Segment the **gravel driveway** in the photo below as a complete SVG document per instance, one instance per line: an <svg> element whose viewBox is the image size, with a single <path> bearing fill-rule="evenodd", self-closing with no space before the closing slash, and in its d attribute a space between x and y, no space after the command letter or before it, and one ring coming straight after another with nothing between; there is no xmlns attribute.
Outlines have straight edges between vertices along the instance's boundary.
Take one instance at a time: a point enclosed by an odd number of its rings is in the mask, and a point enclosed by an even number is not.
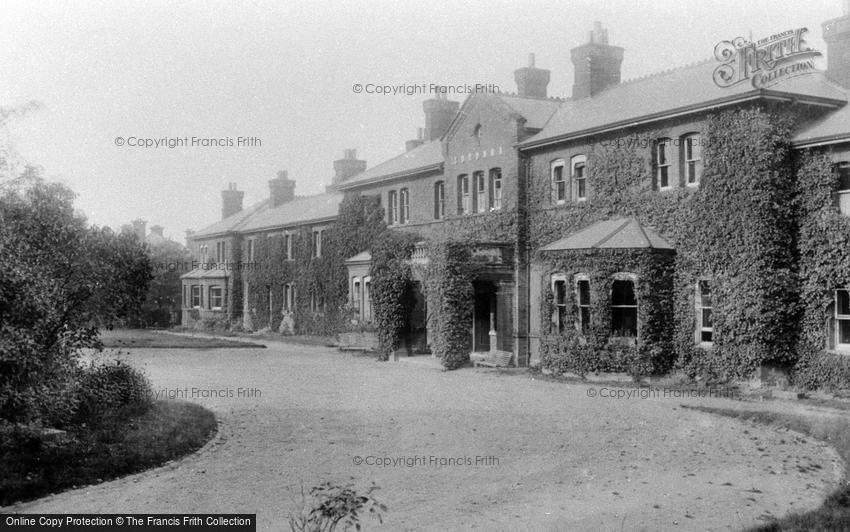
<svg viewBox="0 0 850 532"><path fill-rule="evenodd" d="M732 407L735 402L718 399L635 398L617 399L589 395L590 386L548 382L486 370L469 369L445 373L410 362L384 363L326 348L269 343L269 349L137 349L128 358L144 368L161 394L203 392L189 399L214 410L221 421L219 434L201 452L165 467L17 506L14 510L28 512L194 512L257 513L261 530L288 530L286 519L294 493L325 481L379 484L378 498L389 506L382 528L365 517L366 530L673 530L737 530L790 511L816 508L841 477L843 464L828 446L783 430L775 430L681 408L682 403ZM397 460L384 467L374 464L386 457Z"/></svg>

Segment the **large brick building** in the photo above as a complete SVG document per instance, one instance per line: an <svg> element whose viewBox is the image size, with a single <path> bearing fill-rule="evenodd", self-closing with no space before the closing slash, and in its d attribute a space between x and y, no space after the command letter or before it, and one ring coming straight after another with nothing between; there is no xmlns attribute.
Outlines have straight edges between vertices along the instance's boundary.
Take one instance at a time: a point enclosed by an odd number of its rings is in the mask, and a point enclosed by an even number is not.
<svg viewBox="0 0 850 532"><path fill-rule="evenodd" d="M235 185L223 192L223 220L192 235L192 247L199 262L252 261L252 239L262 235L312 232L313 253L321 254L322 233L345 195L379 196L389 230L412 232L423 241L456 240L468 243L474 256L487 263L474 280L469 351L509 350L516 364L551 363L554 355L591 346L606 362L566 361L563 368L580 370L667 371L675 361L697 368L700 360L740 373L771 362L788 363L790 358L774 354L806 343L820 353L850 353L850 273L844 267L850 230L844 215L850 214L850 13L823 24L828 69L819 72L795 32L761 48L756 43L736 42L729 55L621 83L620 66L627 53L608 42L607 32L597 23L586 42L570 52L575 72L571 98L550 98L549 72L530 62L515 72L516 94L473 93L461 104L439 96L424 102L424 127L401 155L368 169L352 150L334 164L335 177L329 194L299 198L285 173L270 182L270 198L245 210ZM249 291L237 268L200 268L184 276L184 318L223 316L252 328L278 328L283 318L252 324ZM363 320L371 318L369 249L348 259L350 299ZM827 201L802 209L817 156L831 161ZM826 249L813 249L805 233L828 217ZM413 328L422 347L429 343L428 312L422 309ZM428 263L425 244L415 250L412 262ZM280 296L287 302L297 301L290 286ZM272 293L261 301L271 306ZM742 251L723 253L737 245Z"/></svg>

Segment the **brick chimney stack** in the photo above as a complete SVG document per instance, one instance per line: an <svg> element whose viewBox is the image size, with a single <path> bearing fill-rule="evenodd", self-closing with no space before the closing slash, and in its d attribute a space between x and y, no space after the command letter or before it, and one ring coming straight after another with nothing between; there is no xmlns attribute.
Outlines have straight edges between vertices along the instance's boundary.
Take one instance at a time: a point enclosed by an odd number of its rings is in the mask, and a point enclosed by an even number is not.
<svg viewBox="0 0 850 532"><path fill-rule="evenodd" d="M423 102L423 109L425 113L425 129L424 140L429 141L440 138L447 131L459 108L459 102L452 101L448 100L446 93L438 93L437 97L427 100Z"/></svg>
<svg viewBox="0 0 850 532"><path fill-rule="evenodd" d="M621 77L621 65L623 58L624 48L608 45L608 31L603 29L600 22L594 22L594 27L589 36L589 42L571 50L571 57L574 67L574 83L572 93L573 99L578 99L593 96L609 86L620 83Z"/></svg>
<svg viewBox="0 0 850 532"><path fill-rule="evenodd" d="M155 225L150 227L150 232L164 238L164 237L163 233L164 229L161 225Z"/></svg>
<svg viewBox="0 0 850 532"><path fill-rule="evenodd" d="M535 98L547 98L547 87L550 80L550 70L540 69L535 67L535 53L529 53L528 66L518 69L514 73L515 79L519 96Z"/></svg>
<svg viewBox="0 0 850 532"><path fill-rule="evenodd" d="M367 165L366 161L357 159L356 149L345 149L343 159L335 160L333 164L334 168L334 175L331 187L335 187L344 181L366 170Z"/></svg>
<svg viewBox="0 0 850 532"><path fill-rule="evenodd" d="M224 219L243 210L243 205L244 191L238 191L235 183L228 183L228 188L222 191L222 219Z"/></svg>
<svg viewBox="0 0 850 532"><path fill-rule="evenodd" d="M827 44L827 68L826 73L828 77L844 87L850 88L850 0L844 0L844 14L840 17L823 22L823 37Z"/></svg>
<svg viewBox="0 0 850 532"><path fill-rule="evenodd" d="M276 178L269 181L270 195L270 206L273 208L290 201L294 198L295 181L289 179L287 171L281 169L278 173Z"/></svg>

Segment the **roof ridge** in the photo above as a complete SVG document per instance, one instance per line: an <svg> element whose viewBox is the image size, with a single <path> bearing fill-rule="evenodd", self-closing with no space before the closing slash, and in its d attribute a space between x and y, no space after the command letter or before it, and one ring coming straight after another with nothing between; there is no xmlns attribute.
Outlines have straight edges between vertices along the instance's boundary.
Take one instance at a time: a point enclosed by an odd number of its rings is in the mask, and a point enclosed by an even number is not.
<svg viewBox="0 0 850 532"><path fill-rule="evenodd" d="M609 86L606 90L615 88L616 87L630 84L651 78L667 75L674 72L692 68L705 63L716 61L716 58L711 57L677 66L665 70L649 73L622 81L620 83Z"/></svg>

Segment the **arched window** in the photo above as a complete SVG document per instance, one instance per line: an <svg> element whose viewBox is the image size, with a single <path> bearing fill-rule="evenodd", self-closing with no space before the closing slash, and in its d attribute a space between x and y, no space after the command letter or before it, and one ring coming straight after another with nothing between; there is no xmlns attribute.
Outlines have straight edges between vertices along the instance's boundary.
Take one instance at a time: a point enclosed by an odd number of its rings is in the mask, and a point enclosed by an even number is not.
<svg viewBox="0 0 850 532"><path fill-rule="evenodd" d="M443 181L439 181L434 184L434 219L443 219L445 215L445 187Z"/></svg>
<svg viewBox="0 0 850 532"><path fill-rule="evenodd" d="M502 176L500 168L494 168L489 171L490 189L490 200L489 209L492 211L498 210L502 208Z"/></svg>
<svg viewBox="0 0 850 532"><path fill-rule="evenodd" d="M473 135L476 139L480 139L482 127L480 123L474 126L473 131Z"/></svg>
<svg viewBox="0 0 850 532"><path fill-rule="evenodd" d="M409 223L410 214L409 201L409 191L407 188L403 188L400 191L399 199L400 197L400 208L399 223L404 224Z"/></svg>
<svg viewBox="0 0 850 532"><path fill-rule="evenodd" d="M669 138L662 138L657 141L655 147L655 156L657 187L661 190L665 190L671 188L671 158L672 144Z"/></svg>
<svg viewBox="0 0 850 532"><path fill-rule="evenodd" d="M483 171L478 171L473 174L474 179L475 191L474 206L475 212L480 213L486 212L488 204L487 201L487 187Z"/></svg>
<svg viewBox="0 0 850 532"><path fill-rule="evenodd" d="M470 184L468 175L464 174L457 177L457 184L458 214L467 214L471 212Z"/></svg>
<svg viewBox="0 0 850 532"><path fill-rule="evenodd" d="M612 286L611 306L612 324L612 336L620 338L637 338L637 301L635 293L635 284L633 279L614 279Z"/></svg>
<svg viewBox="0 0 850 532"><path fill-rule="evenodd" d="M702 171L701 148L701 136L697 133L692 133L686 135L681 138L682 154L682 172L685 178L685 184L688 186L697 186L700 182Z"/></svg>
<svg viewBox="0 0 850 532"><path fill-rule="evenodd" d="M565 203L567 196L567 184L564 169L565 165L564 160L560 159L552 162L551 167L552 194L553 200L557 203Z"/></svg>
<svg viewBox="0 0 850 532"><path fill-rule="evenodd" d="M587 157L584 155L576 155L571 160L571 175L573 183L574 195L575 199L579 201L587 199L587 187L586 164Z"/></svg>

